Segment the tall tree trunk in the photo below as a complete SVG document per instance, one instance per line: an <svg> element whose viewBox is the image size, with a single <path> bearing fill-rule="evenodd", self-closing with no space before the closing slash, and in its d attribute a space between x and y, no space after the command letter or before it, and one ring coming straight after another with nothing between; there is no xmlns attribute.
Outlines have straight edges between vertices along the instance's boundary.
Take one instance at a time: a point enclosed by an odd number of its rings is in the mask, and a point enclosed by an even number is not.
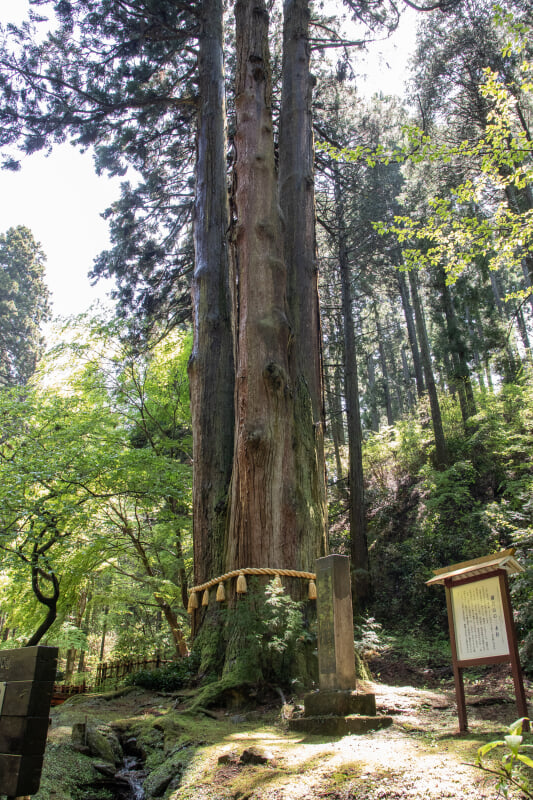
<svg viewBox="0 0 533 800"><path fill-rule="evenodd" d="M505 348L506 352L504 363L505 381L509 383L514 381L519 370L518 357L509 340ZM498 274L491 269L490 277L492 293L495 301L496 308L501 319L506 320L508 319L501 296L501 290L498 279Z"/></svg>
<svg viewBox="0 0 533 800"><path fill-rule="evenodd" d="M326 306L331 310L327 318L328 322L326 359L324 365L324 383L329 413L329 430L333 443L336 463L337 485L342 479L343 472L340 449L345 443L344 423L342 400L343 396L339 362L340 357L339 352L339 339L340 333L338 320L341 316L332 312L334 302L329 284L326 282L323 291Z"/></svg>
<svg viewBox="0 0 533 800"><path fill-rule="evenodd" d="M367 356L367 372L370 403L369 403L371 415L371 429L375 432L379 432L379 426L380 418L377 407L375 366L373 353L369 353Z"/></svg>
<svg viewBox="0 0 533 800"><path fill-rule="evenodd" d="M405 273L397 269L396 274L408 335L409 342L412 356L418 397L422 397L425 391L423 375L423 369L421 361L419 347L416 332L416 327L413 315L413 311L409 296L409 289L406 278ZM403 257L400 250L400 263L403 263Z"/></svg>
<svg viewBox="0 0 533 800"><path fill-rule="evenodd" d="M235 6L237 71L236 77L235 190L236 227L235 240L237 279L236 305L238 317L237 344L235 449L231 491L231 511L226 559L227 568L275 566L296 566L298 559L295 537L296 516L286 489L292 484L291 453L292 444L291 393L288 354L291 332L287 313L286 276L277 192L271 101L271 82L268 43L268 15L262 0L238 0Z"/></svg>
<svg viewBox="0 0 533 800"><path fill-rule="evenodd" d="M528 298L531 309L533 312L533 290L532 283L528 266L525 260L522 260L522 271L526 290L529 292Z"/></svg>
<svg viewBox="0 0 533 800"><path fill-rule="evenodd" d="M192 284L193 324L193 347L189 365L193 438L193 527L195 583L199 583L224 572L224 554L234 436L234 363L231 306L228 232L230 219L226 167L226 138L223 54L223 0L203 0L201 8L201 31L199 39L199 98L197 140L196 185L194 230L195 266ZM202 614L196 613L193 620L193 634L197 630Z"/></svg>
<svg viewBox="0 0 533 800"><path fill-rule="evenodd" d="M522 308L519 307L515 313L515 317L525 353L525 358L531 363L531 347Z"/></svg>
<svg viewBox="0 0 533 800"><path fill-rule="evenodd" d="M326 520L321 359L314 232L314 208L310 106L307 34L308 14L307 3L285 3L283 82L279 141L281 200L280 209L274 151L268 35L268 16L262 0L240 0L235 5L237 64L236 89L235 179L237 296L236 307L238 316L236 394L236 427L231 512L227 548L227 567L250 566L279 566L311 569L316 557L324 553Z"/></svg>
<svg viewBox="0 0 533 800"><path fill-rule="evenodd" d="M417 329L418 339L427 390L429 398L435 443L437 465L442 469L448 464L449 456L442 424L442 419L432 365L426 327L419 295L415 270L410 270L409 279Z"/></svg>
<svg viewBox="0 0 533 800"><path fill-rule="evenodd" d="M312 116L312 93L314 81L310 73L309 23L310 17L309 0L284 0L283 52L279 142L279 170L278 193L283 222L284 255L287 271L287 293L291 334L289 353L289 371L293 396L292 419L294 446L290 494L295 509L298 562L302 568L313 568L315 559L327 552L327 513L324 444L324 414L322 368L322 347L318 290L318 273L316 247L314 177L314 154Z"/></svg>
<svg viewBox="0 0 533 800"><path fill-rule="evenodd" d="M380 364L383 381L383 389L385 402L385 406L387 418L387 425L394 426L394 420L390 392L390 380L388 372L388 368L386 359L383 332L376 303L374 301L373 305L374 321L375 321Z"/></svg>
<svg viewBox="0 0 533 800"><path fill-rule="evenodd" d="M87 603L87 588L85 585L81 590L76 610L75 623L76 628L80 628L85 614ZM74 648L69 648L67 652L65 672L65 681L69 682L71 680L74 670L77 650Z"/></svg>
<svg viewBox="0 0 533 800"><path fill-rule="evenodd" d="M104 617L101 636L99 655L99 661L102 662L105 652L106 637L107 635L108 620L109 606L104 606Z"/></svg>
<svg viewBox="0 0 533 800"><path fill-rule="evenodd" d="M90 629L90 622L92 605L93 589L94 584L91 578L90 586L86 591L86 605L84 612L82 623L82 630L86 637ZM77 673L83 673L85 670L85 660L86 650L81 648L77 668Z"/></svg>
<svg viewBox="0 0 533 800"><path fill-rule="evenodd" d="M406 347L402 346L401 350L402 370L404 388L408 409L412 409L415 402L412 390L412 381L406 351Z"/></svg>
<svg viewBox="0 0 533 800"><path fill-rule="evenodd" d="M349 452L349 485L350 501L349 508L350 530L350 553L352 561L354 595L359 604L363 605L369 598L371 590L364 499L364 487L362 461L362 434L360 412L355 333L352 298L343 195L336 163L334 167L336 209L338 225L338 252L343 314L345 394Z"/></svg>
<svg viewBox="0 0 533 800"><path fill-rule="evenodd" d="M450 288L447 284L444 270L441 266L438 270L437 279L441 293L446 322L446 329L449 348L451 352L454 366L454 372L453 379L456 385L460 401L461 412L464 426L467 427L469 419L476 413L476 409L464 339L460 331Z"/></svg>
<svg viewBox="0 0 533 800"><path fill-rule="evenodd" d="M328 369L324 368L324 383L328 408L329 406L329 432L333 443L336 466L337 480L342 479L342 465L340 452L339 423L338 414L341 413L340 408L340 403L334 392L334 388L331 384L331 377Z"/></svg>

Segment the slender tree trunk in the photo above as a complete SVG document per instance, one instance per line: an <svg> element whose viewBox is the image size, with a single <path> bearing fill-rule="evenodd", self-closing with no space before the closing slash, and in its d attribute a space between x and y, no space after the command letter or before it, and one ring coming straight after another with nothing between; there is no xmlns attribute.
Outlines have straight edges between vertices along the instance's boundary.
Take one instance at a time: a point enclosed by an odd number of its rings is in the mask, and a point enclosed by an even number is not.
<svg viewBox="0 0 533 800"><path fill-rule="evenodd" d="M419 296L415 270L410 270L409 279L417 329L418 339L427 390L429 398L435 443L437 465L442 468L448 464L449 456L444 433L440 408L431 360L431 356L421 302Z"/></svg>
<svg viewBox="0 0 533 800"><path fill-rule="evenodd" d="M89 585L85 592L85 603L84 612L80 621L81 628L86 637L89 633L92 614L94 582L92 578L91 579ZM85 658L86 650L82 649L80 651L77 669L78 674L85 671Z"/></svg>
<svg viewBox="0 0 533 800"><path fill-rule="evenodd" d="M407 356L406 349L403 345L401 349L402 369L403 381L408 408L412 409L414 405L415 401L412 390L412 381Z"/></svg>
<svg viewBox="0 0 533 800"><path fill-rule="evenodd" d="M529 293L528 299L532 312L533 310L533 297L532 284L530 275L530 271L527 264L525 260L522 260L522 271L524 279L525 286Z"/></svg>
<svg viewBox="0 0 533 800"><path fill-rule="evenodd" d="M398 415L403 415L404 409L404 399L401 390L401 386L403 381L400 377L398 369L400 365L395 357L393 352L391 352L389 359L391 373L392 383L396 400L396 413L393 405L393 419L396 419Z"/></svg>
<svg viewBox="0 0 533 800"><path fill-rule="evenodd" d="M337 482L342 480L343 473L340 449L345 443L344 424L342 402L342 383L339 365L339 332L338 315L331 312L328 316L327 351L324 369L324 383L329 413L329 428L334 447L336 466ZM333 308L333 299L330 286L326 283L323 290L327 307Z"/></svg>
<svg viewBox="0 0 533 800"><path fill-rule="evenodd" d="M36 646L52 625L57 616L57 604L60 593L59 581L53 571L45 572L39 565L39 561L37 553L38 548L36 544L32 557L31 567L32 577L32 588L35 595L39 602L47 607L47 613L45 618L34 633L27 642L25 646L29 647ZM45 595L41 587L41 581L45 581L51 590L51 594Z"/></svg>
<svg viewBox="0 0 533 800"><path fill-rule="evenodd" d="M195 266L192 284L193 324L193 347L189 365L193 438L193 530L195 583L201 583L223 572L230 482L234 439L234 360L232 331L228 232L230 219L226 167L225 99L223 58L223 0L202 0L199 45L199 92L194 233ZM200 611L193 617L193 633L197 631L202 617Z"/></svg>
<svg viewBox="0 0 533 800"><path fill-rule="evenodd" d="M418 397L422 397L425 391L422 365L416 331L416 327L409 295L409 289L404 271L397 270L396 274L408 335L409 342L411 351ZM400 263L403 263L403 258L400 250Z"/></svg>
<svg viewBox="0 0 533 800"><path fill-rule="evenodd" d="M525 353L526 360L531 361L531 347L522 308L518 308L515 314L517 325L520 335L524 349Z"/></svg>
<svg viewBox="0 0 533 800"><path fill-rule="evenodd" d="M518 357L509 341L506 347L506 357L504 362L505 382L513 382L518 374L519 366L517 362ZM507 320L508 316L506 314L501 296L501 291L497 274L491 270L490 275L491 287L497 311L502 320Z"/></svg>
<svg viewBox="0 0 533 800"><path fill-rule="evenodd" d="M468 427L468 421L476 412L476 407L467 359L465 343L459 327L454 307L452 294L446 280L444 269L440 267L437 278L439 284L446 321L446 329L449 347L451 352L454 365L454 379L459 396L462 416L464 425Z"/></svg>
<svg viewBox="0 0 533 800"><path fill-rule="evenodd" d="M336 210L338 225L338 252L342 302L342 309L344 332L344 358L345 390L349 453L349 481L350 503L349 507L350 529L350 551L352 562L354 595L359 604L364 604L369 598L371 590L364 499L364 487L362 461L362 435L360 411L355 332L352 297L343 196L338 173L338 166L334 164Z"/></svg>
<svg viewBox="0 0 533 800"><path fill-rule="evenodd" d="M82 622L86 611L88 594L87 593L87 588L85 585L81 590L76 611L75 622L76 628L81 628ZM77 651L75 648L69 648L67 652L65 672L65 679L68 683L71 679L74 671Z"/></svg>
<svg viewBox="0 0 533 800"><path fill-rule="evenodd" d="M342 401L343 394L342 387L343 381L341 371L341 367L336 363L334 374L334 389L336 401L338 405L336 416L337 424L337 433L340 446L341 445L345 445L346 441L343 417ZM337 358L341 357L338 354Z"/></svg>
<svg viewBox="0 0 533 800"><path fill-rule="evenodd" d="M373 306L374 319L376 327L380 365L383 381L383 389L385 402L385 406L387 418L387 425L394 426L394 420L390 392L390 381L385 352L383 332L376 303Z"/></svg>
<svg viewBox="0 0 533 800"><path fill-rule="evenodd" d="M324 371L324 381L327 403L330 411L329 418L329 428L331 439L333 443L336 466L337 476L338 481L342 478L342 467L340 451L340 444L338 432L339 428L339 423L337 415L340 404L334 394L334 389L331 385L331 377L327 367Z"/></svg>
<svg viewBox="0 0 533 800"><path fill-rule="evenodd" d="M380 419L377 406L376 391L376 385L375 366L373 354L371 352L367 357L367 371L370 400L371 422L371 427L374 432L379 432L379 421Z"/></svg>
<svg viewBox="0 0 533 800"><path fill-rule="evenodd" d="M108 619L109 607L105 605L104 612L104 619L102 629L101 639L100 643L99 660L102 663L105 651L105 647L107 631Z"/></svg>

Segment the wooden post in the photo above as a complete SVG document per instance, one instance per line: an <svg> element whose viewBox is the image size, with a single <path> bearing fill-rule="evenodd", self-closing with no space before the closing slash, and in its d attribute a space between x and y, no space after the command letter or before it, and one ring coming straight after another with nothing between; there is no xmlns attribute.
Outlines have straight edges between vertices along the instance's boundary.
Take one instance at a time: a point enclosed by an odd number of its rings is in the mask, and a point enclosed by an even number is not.
<svg viewBox="0 0 533 800"><path fill-rule="evenodd" d="M508 582L507 574L504 573L500 575L500 585L509 646L511 666L517 707L518 713L520 717L528 717L527 701L523 681L517 641ZM529 720L525 720L523 727L523 732L529 732L530 728Z"/></svg>
<svg viewBox="0 0 533 800"><path fill-rule="evenodd" d="M465 733L468 729L466 703L462 670L458 665L455 629L451 596L451 588L452 582L450 578L445 581L445 588L449 627L455 689L460 731Z"/></svg>

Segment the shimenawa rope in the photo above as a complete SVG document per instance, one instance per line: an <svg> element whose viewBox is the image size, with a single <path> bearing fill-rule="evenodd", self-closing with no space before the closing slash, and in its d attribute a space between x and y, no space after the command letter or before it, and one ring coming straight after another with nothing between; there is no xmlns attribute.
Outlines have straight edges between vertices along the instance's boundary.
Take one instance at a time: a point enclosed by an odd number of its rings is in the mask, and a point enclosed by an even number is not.
<svg viewBox="0 0 533 800"><path fill-rule="evenodd" d="M225 600L225 594L224 581L237 577L236 593L242 594L247 592L247 585L245 575L271 575L279 578L280 576L301 578L309 580L309 599L316 599L316 574L308 572L287 569L267 568L243 568L231 571L200 585L192 587L189 591L188 613L192 613L199 606L197 593L203 592L202 605L207 606L209 602L209 589L217 585L216 601L221 602Z"/></svg>

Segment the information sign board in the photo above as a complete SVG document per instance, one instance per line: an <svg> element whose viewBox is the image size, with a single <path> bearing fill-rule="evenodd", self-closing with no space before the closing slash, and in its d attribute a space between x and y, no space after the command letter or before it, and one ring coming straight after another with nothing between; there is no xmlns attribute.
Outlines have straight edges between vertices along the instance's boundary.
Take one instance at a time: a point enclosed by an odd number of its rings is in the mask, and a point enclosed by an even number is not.
<svg viewBox="0 0 533 800"><path fill-rule="evenodd" d="M499 577L494 576L483 579L450 587L453 610L455 635L458 661L463 662L473 661L482 658L500 656L509 656L510 653L503 607Z"/></svg>
<svg viewBox="0 0 533 800"><path fill-rule="evenodd" d="M527 701L522 677L507 575L524 571L515 559L513 548L498 553L455 564L435 571L435 577L427 581L428 585L442 584L445 588L460 731L467 731L467 714L462 670L467 667L509 662L511 666L518 713L521 717L528 717ZM526 718L522 730L529 730L529 723Z"/></svg>

